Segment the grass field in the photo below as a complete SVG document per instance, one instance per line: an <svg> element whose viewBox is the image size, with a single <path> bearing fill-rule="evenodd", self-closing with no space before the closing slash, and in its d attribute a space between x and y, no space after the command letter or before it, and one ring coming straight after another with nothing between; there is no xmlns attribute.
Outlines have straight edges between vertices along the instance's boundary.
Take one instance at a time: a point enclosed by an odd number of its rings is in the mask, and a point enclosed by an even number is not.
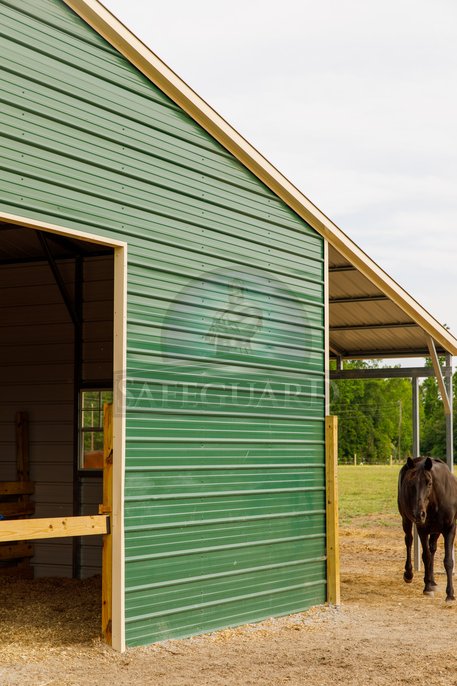
<svg viewBox="0 0 457 686"><path fill-rule="evenodd" d="M376 514L397 514L397 482L400 466L378 465L340 465L338 469L339 489L339 500L340 524L348 523L355 517L361 517Z"/></svg>

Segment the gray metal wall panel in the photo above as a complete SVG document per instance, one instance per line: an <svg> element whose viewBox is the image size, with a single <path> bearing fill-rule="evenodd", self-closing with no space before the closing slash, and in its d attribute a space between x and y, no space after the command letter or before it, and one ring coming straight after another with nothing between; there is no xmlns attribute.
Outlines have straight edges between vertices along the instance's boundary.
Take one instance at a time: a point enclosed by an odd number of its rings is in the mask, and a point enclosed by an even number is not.
<svg viewBox="0 0 457 686"><path fill-rule="evenodd" d="M0 464L0 480L16 480L14 415L18 409L29 413L31 479L35 482L35 517L70 516L73 512L73 378L74 330L48 264L40 263L31 265L0 266L0 445L3 449ZM90 319L85 327L84 354L86 364L92 366L97 374L84 380L89 381L102 378L110 382L112 375L112 314L113 306L112 257L85 259L84 298L90 310ZM72 575L71 541L63 539L50 543L36 542L33 562L36 576ZM95 514L101 501L101 478L97 478L81 488L81 514ZM97 543L83 540L81 554L83 576L101 572L94 560L101 555L92 549L95 544L100 551L100 541L97 536ZM70 294L73 290L74 271L72 261L59 261L58 265ZM89 563L85 562L87 545L90 549ZM97 340L99 325L104 334Z"/></svg>
<svg viewBox="0 0 457 686"><path fill-rule="evenodd" d="M72 513L73 413L73 330L68 315L48 264L41 263L33 265L0 266L0 410L3 421L0 427L1 438L8 447L9 462L5 463L3 451L0 463L0 479L16 479L14 415L16 411L26 411L29 416L30 460L30 477L36 484L34 497L36 517L67 516ZM39 541L34 544L35 556L32 560L36 576L50 576L58 569L60 576L72 576L72 558L68 551L68 542L55 542L49 547ZM61 261L58 265L69 292L73 291L73 264ZM56 325L51 328L46 325L49 320ZM32 309L34 317L29 316Z"/></svg>
<svg viewBox="0 0 457 686"><path fill-rule="evenodd" d="M84 266L84 285L83 289L84 311L83 340L83 365L82 374L85 382L102 381L112 382L113 358L113 289L114 267L112 258L101 257L87 260Z"/></svg>
<svg viewBox="0 0 457 686"><path fill-rule="evenodd" d="M102 536L92 536L82 539L82 543L80 557L81 567L80 578L86 578L95 574L101 574L101 562L102 540ZM98 507L103 498L103 482L102 478L92 477L82 477L80 484L81 509L80 511L82 515L89 515L98 514Z"/></svg>

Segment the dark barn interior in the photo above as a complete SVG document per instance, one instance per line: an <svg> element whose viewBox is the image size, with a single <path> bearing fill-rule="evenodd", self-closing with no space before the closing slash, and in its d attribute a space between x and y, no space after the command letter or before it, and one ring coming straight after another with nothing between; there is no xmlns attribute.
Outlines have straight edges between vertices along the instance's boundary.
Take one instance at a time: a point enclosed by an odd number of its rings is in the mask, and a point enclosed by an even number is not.
<svg viewBox="0 0 457 686"><path fill-rule="evenodd" d="M0 515L6 519L34 517L61 517L96 514L102 499L101 447L103 438L102 408L104 402L112 396L113 360L113 250L97 244L9 224L0 224L0 445ZM23 542L0 544L0 575L31 577L62 577L85 578L101 572L101 535L82 538L49 539L27 544ZM26 480L28 487L20 487L13 485Z"/></svg>

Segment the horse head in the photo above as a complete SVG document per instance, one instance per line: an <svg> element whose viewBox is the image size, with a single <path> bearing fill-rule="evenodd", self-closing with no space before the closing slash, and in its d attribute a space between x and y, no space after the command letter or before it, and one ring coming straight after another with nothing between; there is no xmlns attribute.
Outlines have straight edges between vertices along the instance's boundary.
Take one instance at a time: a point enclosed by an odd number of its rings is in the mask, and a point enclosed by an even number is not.
<svg viewBox="0 0 457 686"><path fill-rule="evenodd" d="M411 458L408 458L407 465L409 471L408 476L408 488L410 496L410 505L416 525L424 525L426 521L428 506L431 498L433 486L432 469L433 463L431 458L427 457L425 461L421 464L415 464Z"/></svg>

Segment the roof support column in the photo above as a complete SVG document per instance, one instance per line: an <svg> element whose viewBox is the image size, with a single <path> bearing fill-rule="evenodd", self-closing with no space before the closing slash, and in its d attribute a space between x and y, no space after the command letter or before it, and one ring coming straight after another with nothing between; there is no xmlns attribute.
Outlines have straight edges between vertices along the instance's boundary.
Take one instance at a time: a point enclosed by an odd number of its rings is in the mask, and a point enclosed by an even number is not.
<svg viewBox="0 0 457 686"><path fill-rule="evenodd" d="M411 378L412 390L412 422L413 444L412 449L413 457L420 457L420 426L419 403L419 379L416 375ZM413 561L414 571L420 571L421 565L421 549L416 526L414 526L413 541Z"/></svg>
<svg viewBox="0 0 457 686"><path fill-rule="evenodd" d="M431 336L427 336L427 342L431 359L437 380L443 404L446 417L452 414L452 398L449 397L448 390L441 368L435 345L435 342Z"/></svg>
<svg viewBox="0 0 457 686"><path fill-rule="evenodd" d="M452 364L452 355L448 353L446 355L445 382L447 394L449 401L449 406L450 412L445 416L446 424L446 457L447 463L451 471L453 471L454 460L453 437L453 395Z"/></svg>
<svg viewBox="0 0 457 686"><path fill-rule="evenodd" d="M420 430L419 407L419 378L416 376L411 378L412 388L412 420L413 442L413 457L420 457Z"/></svg>

